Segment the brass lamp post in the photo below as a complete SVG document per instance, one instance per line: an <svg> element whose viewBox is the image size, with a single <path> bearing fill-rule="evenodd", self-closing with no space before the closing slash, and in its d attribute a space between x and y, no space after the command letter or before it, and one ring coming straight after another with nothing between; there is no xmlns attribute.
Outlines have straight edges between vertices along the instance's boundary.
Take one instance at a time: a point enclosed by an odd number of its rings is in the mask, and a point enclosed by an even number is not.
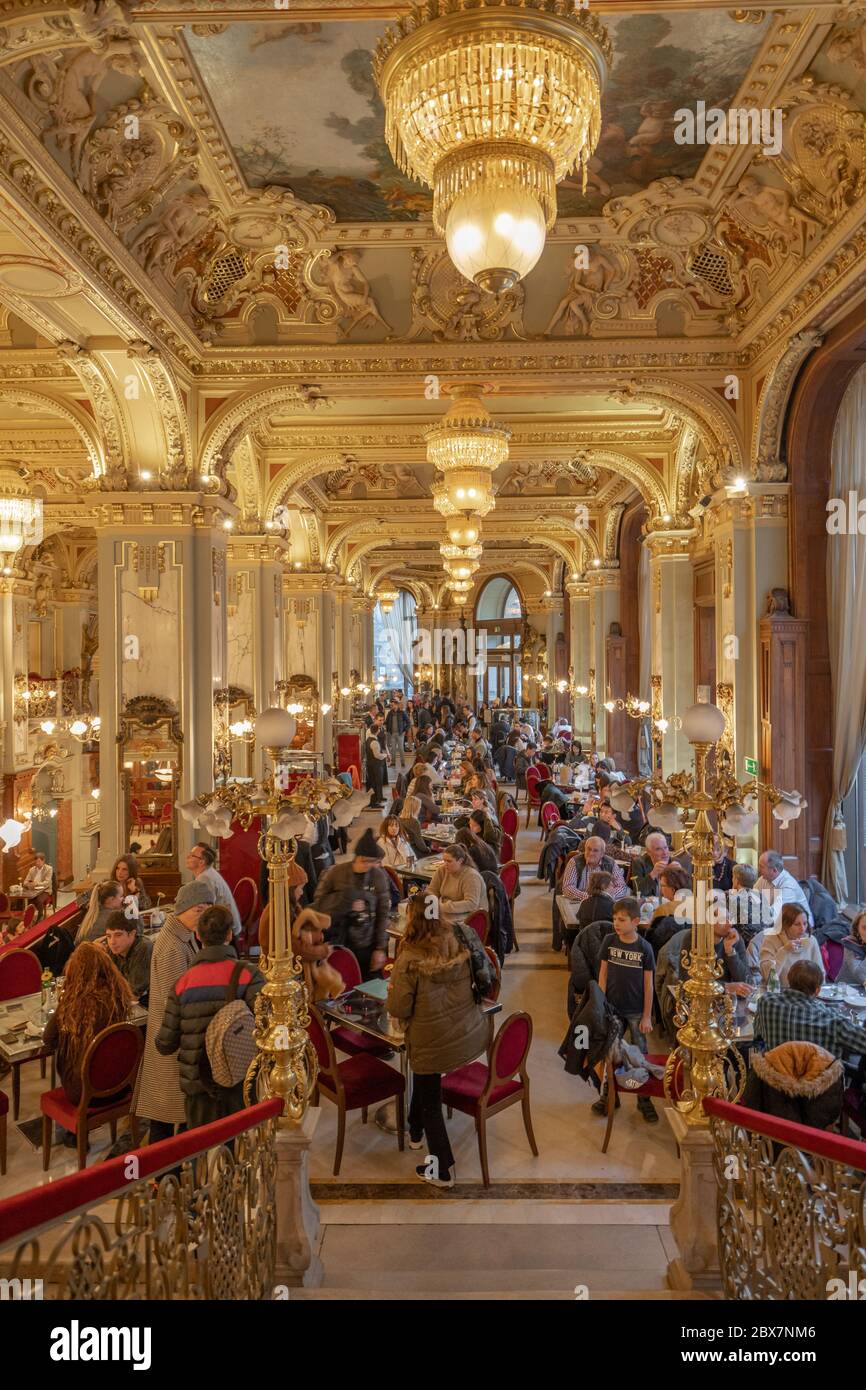
<svg viewBox="0 0 866 1390"><path fill-rule="evenodd" d="M692 812L694 817L685 834L685 844L693 859L693 917L691 947L684 959L687 977L679 996L675 1017L678 1045L668 1058L664 1081L665 1093L691 1126L706 1125L703 1101L711 1095L737 1100L745 1083L745 1068L739 1053L730 1046L734 1028L734 1003L719 980L723 969L715 954L712 902L713 843L717 830L710 816L725 833L734 836L747 834L758 821L754 806L759 793L766 796L783 828L800 814L806 803L797 792L789 793L759 781L740 784L729 772L717 772L708 785L707 756L725 732L725 715L714 704L691 705L682 718L683 728L695 751L695 774L680 772L666 778L655 776L626 783L610 797L615 810L630 811L635 797L648 791L652 802L648 815L649 824L667 833L682 829L681 811ZM726 1074L726 1059L731 1061L735 1074L730 1080Z"/></svg>
<svg viewBox="0 0 866 1390"><path fill-rule="evenodd" d="M295 732L295 721L286 710L272 707L257 717L255 728L257 742L264 747L274 766L260 782L226 783L177 807L185 818L219 838L226 838L235 819L246 830L256 816L269 823L259 834L258 851L268 868L270 916L269 947L261 965L267 981L255 1003L257 1053L243 1087L246 1104L277 1095L283 1100L283 1123L299 1124L305 1113L318 1076L316 1055L309 1033L309 1005L300 958L294 955L291 942L291 910L288 875L296 854L298 839L335 806L337 823L347 825L360 813L367 801L366 793L354 793L338 778L323 779L302 774L292 779L290 744Z"/></svg>

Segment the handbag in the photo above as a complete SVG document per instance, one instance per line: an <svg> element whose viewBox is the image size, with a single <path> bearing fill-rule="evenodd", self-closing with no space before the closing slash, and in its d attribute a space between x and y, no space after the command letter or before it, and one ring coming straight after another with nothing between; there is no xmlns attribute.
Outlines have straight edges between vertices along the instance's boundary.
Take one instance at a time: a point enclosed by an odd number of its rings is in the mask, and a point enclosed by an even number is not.
<svg viewBox="0 0 866 1390"><path fill-rule="evenodd" d="M226 995L226 1001L210 1020L206 1031L204 1052L214 1083L223 1088L233 1087L243 1080L256 1054L254 1015L246 1002L237 998L239 978L245 966L244 961L238 961L233 969Z"/></svg>
<svg viewBox="0 0 866 1390"><path fill-rule="evenodd" d="M471 928L455 923L453 930L458 942L468 951L473 996L477 1004L489 996L496 985L496 976L491 962L476 932Z"/></svg>

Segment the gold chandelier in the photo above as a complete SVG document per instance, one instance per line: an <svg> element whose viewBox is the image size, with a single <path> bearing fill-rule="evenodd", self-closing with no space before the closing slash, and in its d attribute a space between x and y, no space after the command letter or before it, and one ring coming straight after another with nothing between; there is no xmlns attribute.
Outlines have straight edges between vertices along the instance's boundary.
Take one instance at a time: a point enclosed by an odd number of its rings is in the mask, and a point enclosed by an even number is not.
<svg viewBox="0 0 866 1390"><path fill-rule="evenodd" d="M454 398L443 418L426 430L427 460L440 474L432 488L434 506L445 517L483 517L494 507L492 474L508 457L508 442L512 433L506 426L493 420L483 402L479 385L469 383L450 388ZM453 544L475 544L467 537L464 542L451 540Z"/></svg>
<svg viewBox="0 0 866 1390"><path fill-rule="evenodd" d="M458 270L482 289L498 294L512 287L535 266L556 216L556 184L572 171L581 170L585 187L588 162L597 145L601 128L601 96L611 57L610 40L601 22L573 0L428 0L405 16L379 41L374 60L374 73L386 114L386 141L397 166L434 190L433 222Z"/></svg>
<svg viewBox="0 0 866 1390"><path fill-rule="evenodd" d="M382 613L387 614L391 612L399 594L396 590L387 588L383 589L381 588L377 590L376 597Z"/></svg>

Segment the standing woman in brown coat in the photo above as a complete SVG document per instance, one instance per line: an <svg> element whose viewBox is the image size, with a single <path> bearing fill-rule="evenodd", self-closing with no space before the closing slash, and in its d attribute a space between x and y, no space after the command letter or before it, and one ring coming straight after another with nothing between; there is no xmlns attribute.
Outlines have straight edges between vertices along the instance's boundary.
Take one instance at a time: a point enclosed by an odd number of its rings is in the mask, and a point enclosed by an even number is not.
<svg viewBox="0 0 866 1390"><path fill-rule="evenodd" d="M457 939L450 924L438 917L427 918L428 904L436 903L429 894L419 893L410 900L406 930L391 977L386 1007L393 1018L404 1022L407 1054L414 1075L409 1115L409 1147L421 1150L424 1136L433 1162L416 1167L417 1175L435 1186L454 1186L454 1160L442 1111L441 1075L470 1062L487 1049L490 1026L473 994L469 952ZM472 928L462 928L468 935Z"/></svg>
<svg viewBox="0 0 866 1390"><path fill-rule="evenodd" d="M163 1055L156 1051L155 1040L163 1021L168 996L177 980L189 968L198 952L195 930L202 913L215 902L213 886L198 879L179 888L173 912L168 913L154 945L151 961L147 1030L143 1058L132 1108L135 1115L150 1122L150 1144L171 1137L177 1124L186 1125L186 1108L180 1079L178 1054Z"/></svg>

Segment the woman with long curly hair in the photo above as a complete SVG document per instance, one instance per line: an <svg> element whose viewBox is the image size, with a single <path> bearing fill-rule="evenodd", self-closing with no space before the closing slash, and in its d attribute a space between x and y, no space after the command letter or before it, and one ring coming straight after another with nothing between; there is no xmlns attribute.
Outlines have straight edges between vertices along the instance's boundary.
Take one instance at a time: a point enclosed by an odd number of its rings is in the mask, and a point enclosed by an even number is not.
<svg viewBox="0 0 866 1390"><path fill-rule="evenodd" d="M65 971L65 986L56 1010L49 1020L44 1035L45 1046L55 1047L58 1075L70 1103L78 1106L82 1093L82 1067L87 1049L99 1033L110 1026L127 1020L133 997L128 983L112 963L105 951L93 943L83 941L70 956ZM73 1134L64 1139L64 1143L76 1143ZM110 1097L100 1103L108 1104Z"/></svg>

